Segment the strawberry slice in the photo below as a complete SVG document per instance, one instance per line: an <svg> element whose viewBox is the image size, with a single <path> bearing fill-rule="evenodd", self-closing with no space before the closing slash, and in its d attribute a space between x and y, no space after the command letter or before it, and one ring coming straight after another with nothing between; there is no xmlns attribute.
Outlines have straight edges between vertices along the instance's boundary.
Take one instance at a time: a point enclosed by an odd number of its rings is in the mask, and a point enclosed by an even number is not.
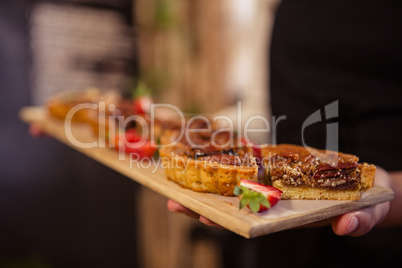
<svg viewBox="0 0 402 268"><path fill-rule="evenodd" d="M151 96L147 95L143 95L134 99L133 104L133 113L136 114L140 115L142 114L149 113L151 109L151 105L153 104L153 100L152 100Z"/></svg>
<svg viewBox="0 0 402 268"><path fill-rule="evenodd" d="M151 96L151 89L145 84L141 82L139 82L135 90L133 101L133 110L134 114L138 114L139 115L147 113L149 113L151 109L151 105L153 104L153 100Z"/></svg>
<svg viewBox="0 0 402 268"><path fill-rule="evenodd" d="M157 150L156 146L152 145L150 141L148 140L144 142L142 141L143 137L136 133L135 129L128 129L124 134L120 134L115 136L115 150L124 152L128 154L136 154L140 158L151 158ZM139 141L143 143L142 146L138 145Z"/></svg>
<svg viewBox="0 0 402 268"><path fill-rule="evenodd" d="M235 187L234 193L241 198L240 202L239 209L241 209L245 206L251 209L254 213L261 212L265 211L272 207L276 205L281 198L282 191L274 187L243 179L241 178L240 185Z"/></svg>

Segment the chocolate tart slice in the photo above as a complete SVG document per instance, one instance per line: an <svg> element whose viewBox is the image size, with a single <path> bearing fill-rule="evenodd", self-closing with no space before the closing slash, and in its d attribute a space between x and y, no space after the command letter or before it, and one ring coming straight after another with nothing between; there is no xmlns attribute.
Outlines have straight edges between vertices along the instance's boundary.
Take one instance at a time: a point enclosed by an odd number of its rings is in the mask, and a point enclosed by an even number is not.
<svg viewBox="0 0 402 268"><path fill-rule="evenodd" d="M227 196L233 196L233 190L242 178L253 181L257 181L258 167L252 154L251 148L247 147L231 147L221 148L210 145L201 147L189 148L175 146L162 148L158 151L162 160L162 165L166 173L167 178L177 183L183 187L199 192L203 192L214 193Z"/></svg>
<svg viewBox="0 0 402 268"><path fill-rule="evenodd" d="M357 200L361 198L362 192L374 186L375 166L365 163L359 163L359 158L353 155L330 151L327 151L286 144L273 146L264 146L261 150L262 159L264 168L267 172L270 183L273 186L283 191L282 199L312 199L351 200Z"/></svg>

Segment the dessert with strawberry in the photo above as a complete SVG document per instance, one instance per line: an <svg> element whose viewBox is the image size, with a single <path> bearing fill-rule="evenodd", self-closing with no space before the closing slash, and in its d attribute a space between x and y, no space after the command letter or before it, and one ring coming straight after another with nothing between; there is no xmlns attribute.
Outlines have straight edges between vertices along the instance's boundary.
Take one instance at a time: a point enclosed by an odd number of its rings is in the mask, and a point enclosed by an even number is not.
<svg viewBox="0 0 402 268"><path fill-rule="evenodd" d="M246 206L251 209L254 213L266 211L277 204L281 198L282 194L282 191L274 187L245 179L241 179L239 185L234 188L234 194L240 197L240 201L239 210Z"/></svg>

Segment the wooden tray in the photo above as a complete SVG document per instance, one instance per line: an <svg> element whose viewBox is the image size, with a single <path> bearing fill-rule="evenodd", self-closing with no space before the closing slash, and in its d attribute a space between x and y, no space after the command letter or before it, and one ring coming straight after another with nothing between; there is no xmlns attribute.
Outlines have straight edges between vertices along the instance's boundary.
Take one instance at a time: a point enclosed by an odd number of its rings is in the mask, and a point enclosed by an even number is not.
<svg viewBox="0 0 402 268"><path fill-rule="evenodd" d="M118 153L108 148L92 148L88 149L76 147L67 139L64 129L64 123L48 116L44 108L40 107L26 107L19 112L22 120L28 123L37 123L46 133L73 148L156 192L180 203L192 210L208 218L226 228L246 238L252 238L300 226L322 220L348 212L391 200L395 197L391 189L377 186L364 193L362 199L357 201L333 201L305 200L282 200L276 206L264 213L255 214L246 208L240 211L238 210L239 201L237 197L226 197L213 194L198 193L187 189L182 188L175 183L166 179L164 172L161 167L155 167L155 163L149 163L149 167L138 168L136 161L131 161L127 156L125 160L118 160ZM72 132L75 138L82 142L98 141L87 125L79 124L72 124Z"/></svg>

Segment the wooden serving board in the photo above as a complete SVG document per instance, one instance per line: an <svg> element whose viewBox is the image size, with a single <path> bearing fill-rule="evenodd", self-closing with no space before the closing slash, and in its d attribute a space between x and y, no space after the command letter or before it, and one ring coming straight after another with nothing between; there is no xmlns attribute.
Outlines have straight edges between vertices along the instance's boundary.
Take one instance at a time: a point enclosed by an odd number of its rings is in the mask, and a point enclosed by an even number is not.
<svg viewBox="0 0 402 268"><path fill-rule="evenodd" d="M43 107L26 107L19 112L22 120L28 123L34 123L41 127L46 133L69 146L158 193L176 201L222 226L246 238L252 238L308 224L314 222L327 219L338 215L391 200L395 197L391 189L377 186L364 193L362 199L357 201L301 200L281 200L276 206L265 212L256 214L246 208L238 210L239 201L238 197L226 197L214 194L199 193L180 187L175 183L166 179L164 172L157 161L147 162L130 161L129 156L120 161L118 153L108 147L80 148L74 145L68 140L64 128L64 122L49 117ZM77 123L72 125L72 133L77 141L84 142L98 141L87 125Z"/></svg>

